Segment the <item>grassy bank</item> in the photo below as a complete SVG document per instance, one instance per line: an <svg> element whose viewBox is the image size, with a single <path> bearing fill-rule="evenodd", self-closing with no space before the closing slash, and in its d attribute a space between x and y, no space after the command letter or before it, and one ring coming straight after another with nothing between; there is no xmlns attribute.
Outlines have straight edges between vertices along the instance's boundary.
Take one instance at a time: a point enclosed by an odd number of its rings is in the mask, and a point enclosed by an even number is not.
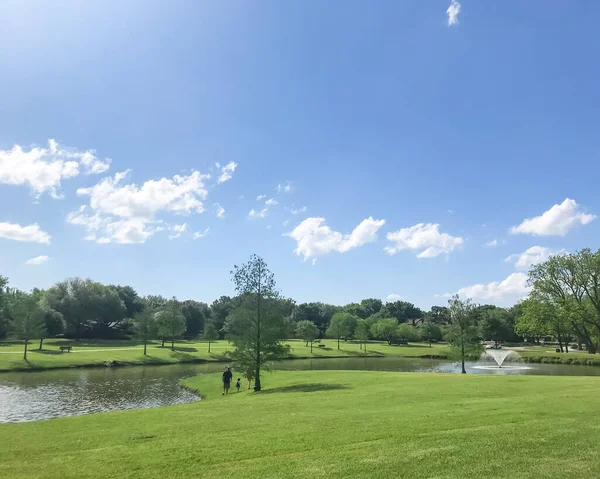
<svg viewBox="0 0 600 479"><path fill-rule="evenodd" d="M0 425L3 446L0 450L0 477L23 478L94 477L150 478L183 477L229 478L250 477L273 478L411 478L600 477L598 422L600 417L595 398L600 394L600 379L585 377L469 376L433 374L342 371L275 372L264 377L265 390L260 393L245 391L221 397L218 374L189 379L185 384L204 393L205 400L187 405L68 418L29 423Z"/></svg>
<svg viewBox="0 0 600 479"><path fill-rule="evenodd" d="M158 342L148 345L147 357L143 355L143 346L133 341L90 341L46 340L41 351L37 350L38 342L31 343L27 361L23 360L23 345L17 344L0 343L0 371L49 369L53 368L105 366L107 362L140 365L203 361L227 361L226 352L232 349L232 345L226 341L211 342L211 353L208 352L208 343L201 341L176 342L174 352L169 347L161 348ZM287 341L291 348L290 358L378 356L429 357L444 357L448 352L447 346L442 344L430 346L423 344L414 344L398 346L390 346L384 343L373 342L368 345L366 355L357 342L342 342L337 350L337 341L325 340L321 343L326 347L319 349L315 343L312 350L301 341ZM74 347L71 353L60 353L59 346L70 345Z"/></svg>

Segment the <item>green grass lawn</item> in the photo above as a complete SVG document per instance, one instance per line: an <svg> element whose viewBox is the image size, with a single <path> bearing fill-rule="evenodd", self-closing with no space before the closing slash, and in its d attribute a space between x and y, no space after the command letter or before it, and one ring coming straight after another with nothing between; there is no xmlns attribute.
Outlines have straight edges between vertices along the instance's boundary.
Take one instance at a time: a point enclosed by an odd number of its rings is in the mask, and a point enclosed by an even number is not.
<svg viewBox="0 0 600 479"><path fill-rule="evenodd" d="M102 365L109 361L115 361L133 364L153 364L187 362L201 360L224 361L226 352L233 349L232 345L226 341L211 342L211 353L208 353L208 343L201 341L176 342L176 351L171 351L170 347L161 348L158 342L148 345L148 356L143 356L143 346L134 341L90 341L46 340L42 351L38 351L39 341L31 343L27 361L23 360L23 345L0 343L0 371L23 370L38 368L56 368L74 366ZM313 357L348 357L366 355L357 343L341 341L339 351L335 340L325 340L321 342L327 347L321 349L314 344L312 351L301 341L288 341L292 349L290 358ZM368 345L367 355L376 356L394 356L417 357L432 355L444 356L447 352L447 346L442 344L430 346L416 343L400 346L390 346L384 343L373 342ZM58 346L71 344L73 348L72 353L60 353Z"/></svg>
<svg viewBox="0 0 600 479"><path fill-rule="evenodd" d="M218 373L190 379L185 384L201 391L206 399L195 403L153 409L117 412L28 423L0 425L0 478L110 477L119 478L301 478L513 478L600 477L600 410L596 404L600 389L600 377L561 377L458 375L348 371L279 372L264 376L264 392L243 391L222 398Z"/></svg>

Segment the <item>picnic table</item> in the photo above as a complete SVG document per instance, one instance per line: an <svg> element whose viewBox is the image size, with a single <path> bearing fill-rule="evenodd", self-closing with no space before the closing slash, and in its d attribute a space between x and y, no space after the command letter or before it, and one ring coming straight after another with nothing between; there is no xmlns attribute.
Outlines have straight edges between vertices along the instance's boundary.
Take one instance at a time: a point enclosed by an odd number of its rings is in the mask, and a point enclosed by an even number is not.
<svg viewBox="0 0 600 479"><path fill-rule="evenodd" d="M72 348L72 346L59 346L59 349L62 351L60 352L68 351L66 352L71 352Z"/></svg>
<svg viewBox="0 0 600 479"><path fill-rule="evenodd" d="M319 343L318 348L325 349L326 346L324 344L320 344Z"/></svg>

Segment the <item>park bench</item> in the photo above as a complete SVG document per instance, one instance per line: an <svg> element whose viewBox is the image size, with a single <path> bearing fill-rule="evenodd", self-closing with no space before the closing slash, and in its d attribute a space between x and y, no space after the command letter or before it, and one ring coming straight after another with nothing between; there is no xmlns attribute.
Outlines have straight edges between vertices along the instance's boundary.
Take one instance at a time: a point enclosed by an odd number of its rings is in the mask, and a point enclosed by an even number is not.
<svg viewBox="0 0 600 479"><path fill-rule="evenodd" d="M66 352L71 352L72 348L72 346L59 346L59 349L62 351L60 352L68 351Z"/></svg>
<svg viewBox="0 0 600 479"><path fill-rule="evenodd" d="M318 348L323 349L325 349L325 345L324 344L320 344L319 343Z"/></svg>

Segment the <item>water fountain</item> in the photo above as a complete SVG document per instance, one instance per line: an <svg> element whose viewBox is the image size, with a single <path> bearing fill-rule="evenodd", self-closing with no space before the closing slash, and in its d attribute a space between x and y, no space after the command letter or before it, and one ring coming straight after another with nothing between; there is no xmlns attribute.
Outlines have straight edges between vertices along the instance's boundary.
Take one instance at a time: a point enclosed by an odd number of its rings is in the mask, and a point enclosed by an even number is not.
<svg viewBox="0 0 600 479"><path fill-rule="evenodd" d="M492 366L488 365L477 365L473 367L476 369L480 369L495 370L504 369L508 371L531 369L529 366L517 365L504 365L504 362L508 359L511 361L516 361L520 359L519 355L516 351L508 349L486 349L482 354L480 360L487 362L494 361L496 364Z"/></svg>

